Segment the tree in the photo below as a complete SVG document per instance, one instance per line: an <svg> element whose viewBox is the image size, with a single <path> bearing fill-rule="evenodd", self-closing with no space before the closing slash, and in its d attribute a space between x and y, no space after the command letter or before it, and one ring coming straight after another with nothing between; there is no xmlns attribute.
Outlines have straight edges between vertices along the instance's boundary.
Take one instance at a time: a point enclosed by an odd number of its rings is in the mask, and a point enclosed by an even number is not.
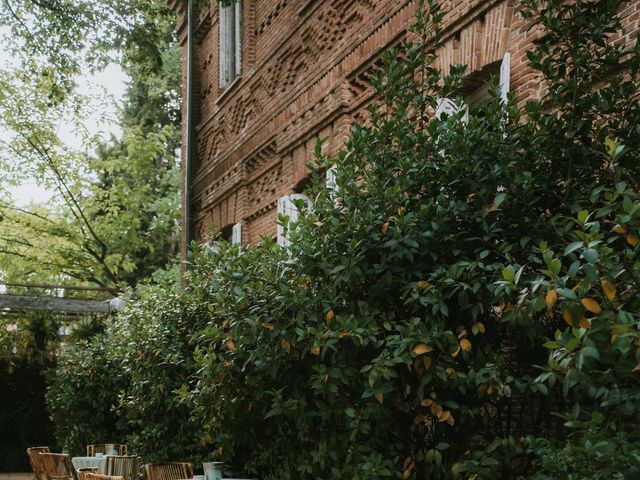
<svg viewBox="0 0 640 480"><path fill-rule="evenodd" d="M67 279L107 286L133 285L156 270L171 265L177 253L179 204L179 167L176 153L180 143L178 90L180 75L180 58L174 35L172 14L162 2L102 2L99 9L89 2L25 2L19 5L4 4L5 13L0 19L11 26L23 64L2 76L1 118L4 129L9 132L0 161L10 176L4 180L16 183L30 177L59 193L49 207L16 208L5 201L3 207L2 263L5 279L27 277L60 281ZM102 65L109 56L118 56L131 78L126 104L121 117L123 140L103 140L89 135L83 125L89 106L86 99L76 95L74 82L79 72ZM63 144L57 133L62 122L72 124L85 143L85 149L75 150ZM35 67L31 60L35 52L44 65Z"/></svg>

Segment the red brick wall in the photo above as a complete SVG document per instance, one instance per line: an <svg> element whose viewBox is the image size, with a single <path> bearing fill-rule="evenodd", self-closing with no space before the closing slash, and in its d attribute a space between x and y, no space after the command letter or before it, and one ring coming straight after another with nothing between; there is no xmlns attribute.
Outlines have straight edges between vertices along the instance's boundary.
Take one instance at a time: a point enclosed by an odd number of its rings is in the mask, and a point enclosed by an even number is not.
<svg viewBox="0 0 640 480"><path fill-rule="evenodd" d="M307 176L306 164L318 136L330 138L328 148L333 152L340 148L355 118L359 118L372 95L365 73L380 52L402 37L415 12L415 0L243 0L243 69L241 77L223 93L218 86L218 3L212 0L209 8L200 14L196 31L196 61L198 84L197 166L194 177L192 210L197 240L202 240L230 224L243 223L243 242L256 243L264 234L274 234L276 230L276 201L280 196L293 192ZM526 65L526 52L539 35L518 13L517 0L444 0L443 7L446 12L443 28L444 44L438 50L440 65L445 71L451 63L467 63L470 76L499 64L506 52L511 52L511 89L516 91L520 102L540 94L539 82ZM638 31L640 0L632 0L623 12L624 26L620 41L633 41ZM177 28L184 41L184 17ZM185 10L180 0L173 0L177 11Z"/></svg>

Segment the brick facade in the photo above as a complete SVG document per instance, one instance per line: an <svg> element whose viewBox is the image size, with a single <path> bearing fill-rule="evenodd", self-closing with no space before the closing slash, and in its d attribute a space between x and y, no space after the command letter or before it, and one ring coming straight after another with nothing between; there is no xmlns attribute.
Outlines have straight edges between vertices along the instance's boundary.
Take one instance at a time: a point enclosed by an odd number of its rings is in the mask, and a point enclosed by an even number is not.
<svg viewBox="0 0 640 480"><path fill-rule="evenodd" d="M212 0L209 8L199 13L195 28L196 114L197 161L193 178L191 209L196 240L202 241L219 231L228 231L233 224L241 223L243 243L257 243L262 235L276 233L276 201L283 195L300 190L308 175L306 165L318 136L330 138L326 148L335 151L341 147L354 120L361 119L373 95L365 73L382 51L402 38L417 6L413 0L242 0L242 75L225 90L219 88L218 28L219 6ZM518 0L444 0L444 43L438 52L440 67L446 71L450 64L468 64L468 88L498 71L505 53L511 53L510 81L520 103L539 94L540 82L527 66L526 53L539 34L518 13ZM617 41L635 41L640 19L640 0L629 1L622 14L624 28ZM185 8L180 0L173 0L173 5L182 16L177 30L184 46L186 38Z"/></svg>

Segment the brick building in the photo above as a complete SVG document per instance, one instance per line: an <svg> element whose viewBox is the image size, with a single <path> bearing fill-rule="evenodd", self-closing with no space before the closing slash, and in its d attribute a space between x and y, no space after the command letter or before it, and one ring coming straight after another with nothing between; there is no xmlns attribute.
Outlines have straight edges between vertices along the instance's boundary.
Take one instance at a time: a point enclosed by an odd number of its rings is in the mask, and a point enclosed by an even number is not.
<svg viewBox="0 0 640 480"><path fill-rule="evenodd" d="M178 24L179 38L185 50L185 99L191 90L193 105L185 107L185 145L192 158L185 162L185 209L186 235L201 242L221 230L226 238L253 244L266 234L276 234L277 210L289 208L288 195L300 191L308 176L306 164L318 136L330 138L326 148L336 151L340 148L353 122L362 116L373 95L365 73L381 52L401 39L414 16L416 4L415 0L241 0L233 6L219 7L215 0L211 0L209 8L192 12L189 23L188 0L171 0L172 7L181 15ZM468 68L464 94L471 103L486 95L486 81L493 75L500 75L502 91L515 90L520 102L538 94L539 82L527 66L526 53L538 35L518 13L518 0L444 0L443 45L438 53L440 67L446 71L450 64L466 64ZM630 41L637 32L640 15L640 1L630 1L622 14L625 31L620 35Z"/></svg>

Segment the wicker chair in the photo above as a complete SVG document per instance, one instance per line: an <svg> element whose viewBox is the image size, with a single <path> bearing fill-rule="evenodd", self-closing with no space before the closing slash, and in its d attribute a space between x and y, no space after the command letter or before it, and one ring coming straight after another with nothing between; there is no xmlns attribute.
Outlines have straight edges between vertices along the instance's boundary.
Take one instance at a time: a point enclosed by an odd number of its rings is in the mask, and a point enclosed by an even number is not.
<svg viewBox="0 0 640 480"><path fill-rule="evenodd" d="M123 477L119 476L113 476L100 474L92 473L86 473L85 476L86 480L124 480Z"/></svg>
<svg viewBox="0 0 640 480"><path fill-rule="evenodd" d="M43 474L47 480L77 479L68 454L61 454L45 452L43 453L38 453L42 469Z"/></svg>
<svg viewBox="0 0 640 480"><path fill-rule="evenodd" d="M43 473L41 462L39 455L41 453L50 453L49 447L44 446L42 447L32 447L27 449L27 452L31 466L34 472L35 480L46 480Z"/></svg>
<svg viewBox="0 0 640 480"><path fill-rule="evenodd" d="M96 456L96 453L101 453L104 455L108 455L108 446L114 446L116 449L118 455L123 456L127 454L127 445L121 444L110 444L91 444L86 446L86 456Z"/></svg>
<svg viewBox="0 0 640 480"><path fill-rule="evenodd" d="M140 465L138 457L132 456L107 456L106 459L105 471L106 475L122 477L126 480L137 480L139 476L139 469Z"/></svg>
<svg viewBox="0 0 640 480"><path fill-rule="evenodd" d="M82 467L76 470L78 480L87 480L85 475L91 473L95 474L99 474L101 470L97 467Z"/></svg>
<svg viewBox="0 0 640 480"><path fill-rule="evenodd" d="M163 462L165 463L150 464L146 464L145 467L146 480L168 480L191 479L194 475L193 467L191 463L183 462Z"/></svg>

